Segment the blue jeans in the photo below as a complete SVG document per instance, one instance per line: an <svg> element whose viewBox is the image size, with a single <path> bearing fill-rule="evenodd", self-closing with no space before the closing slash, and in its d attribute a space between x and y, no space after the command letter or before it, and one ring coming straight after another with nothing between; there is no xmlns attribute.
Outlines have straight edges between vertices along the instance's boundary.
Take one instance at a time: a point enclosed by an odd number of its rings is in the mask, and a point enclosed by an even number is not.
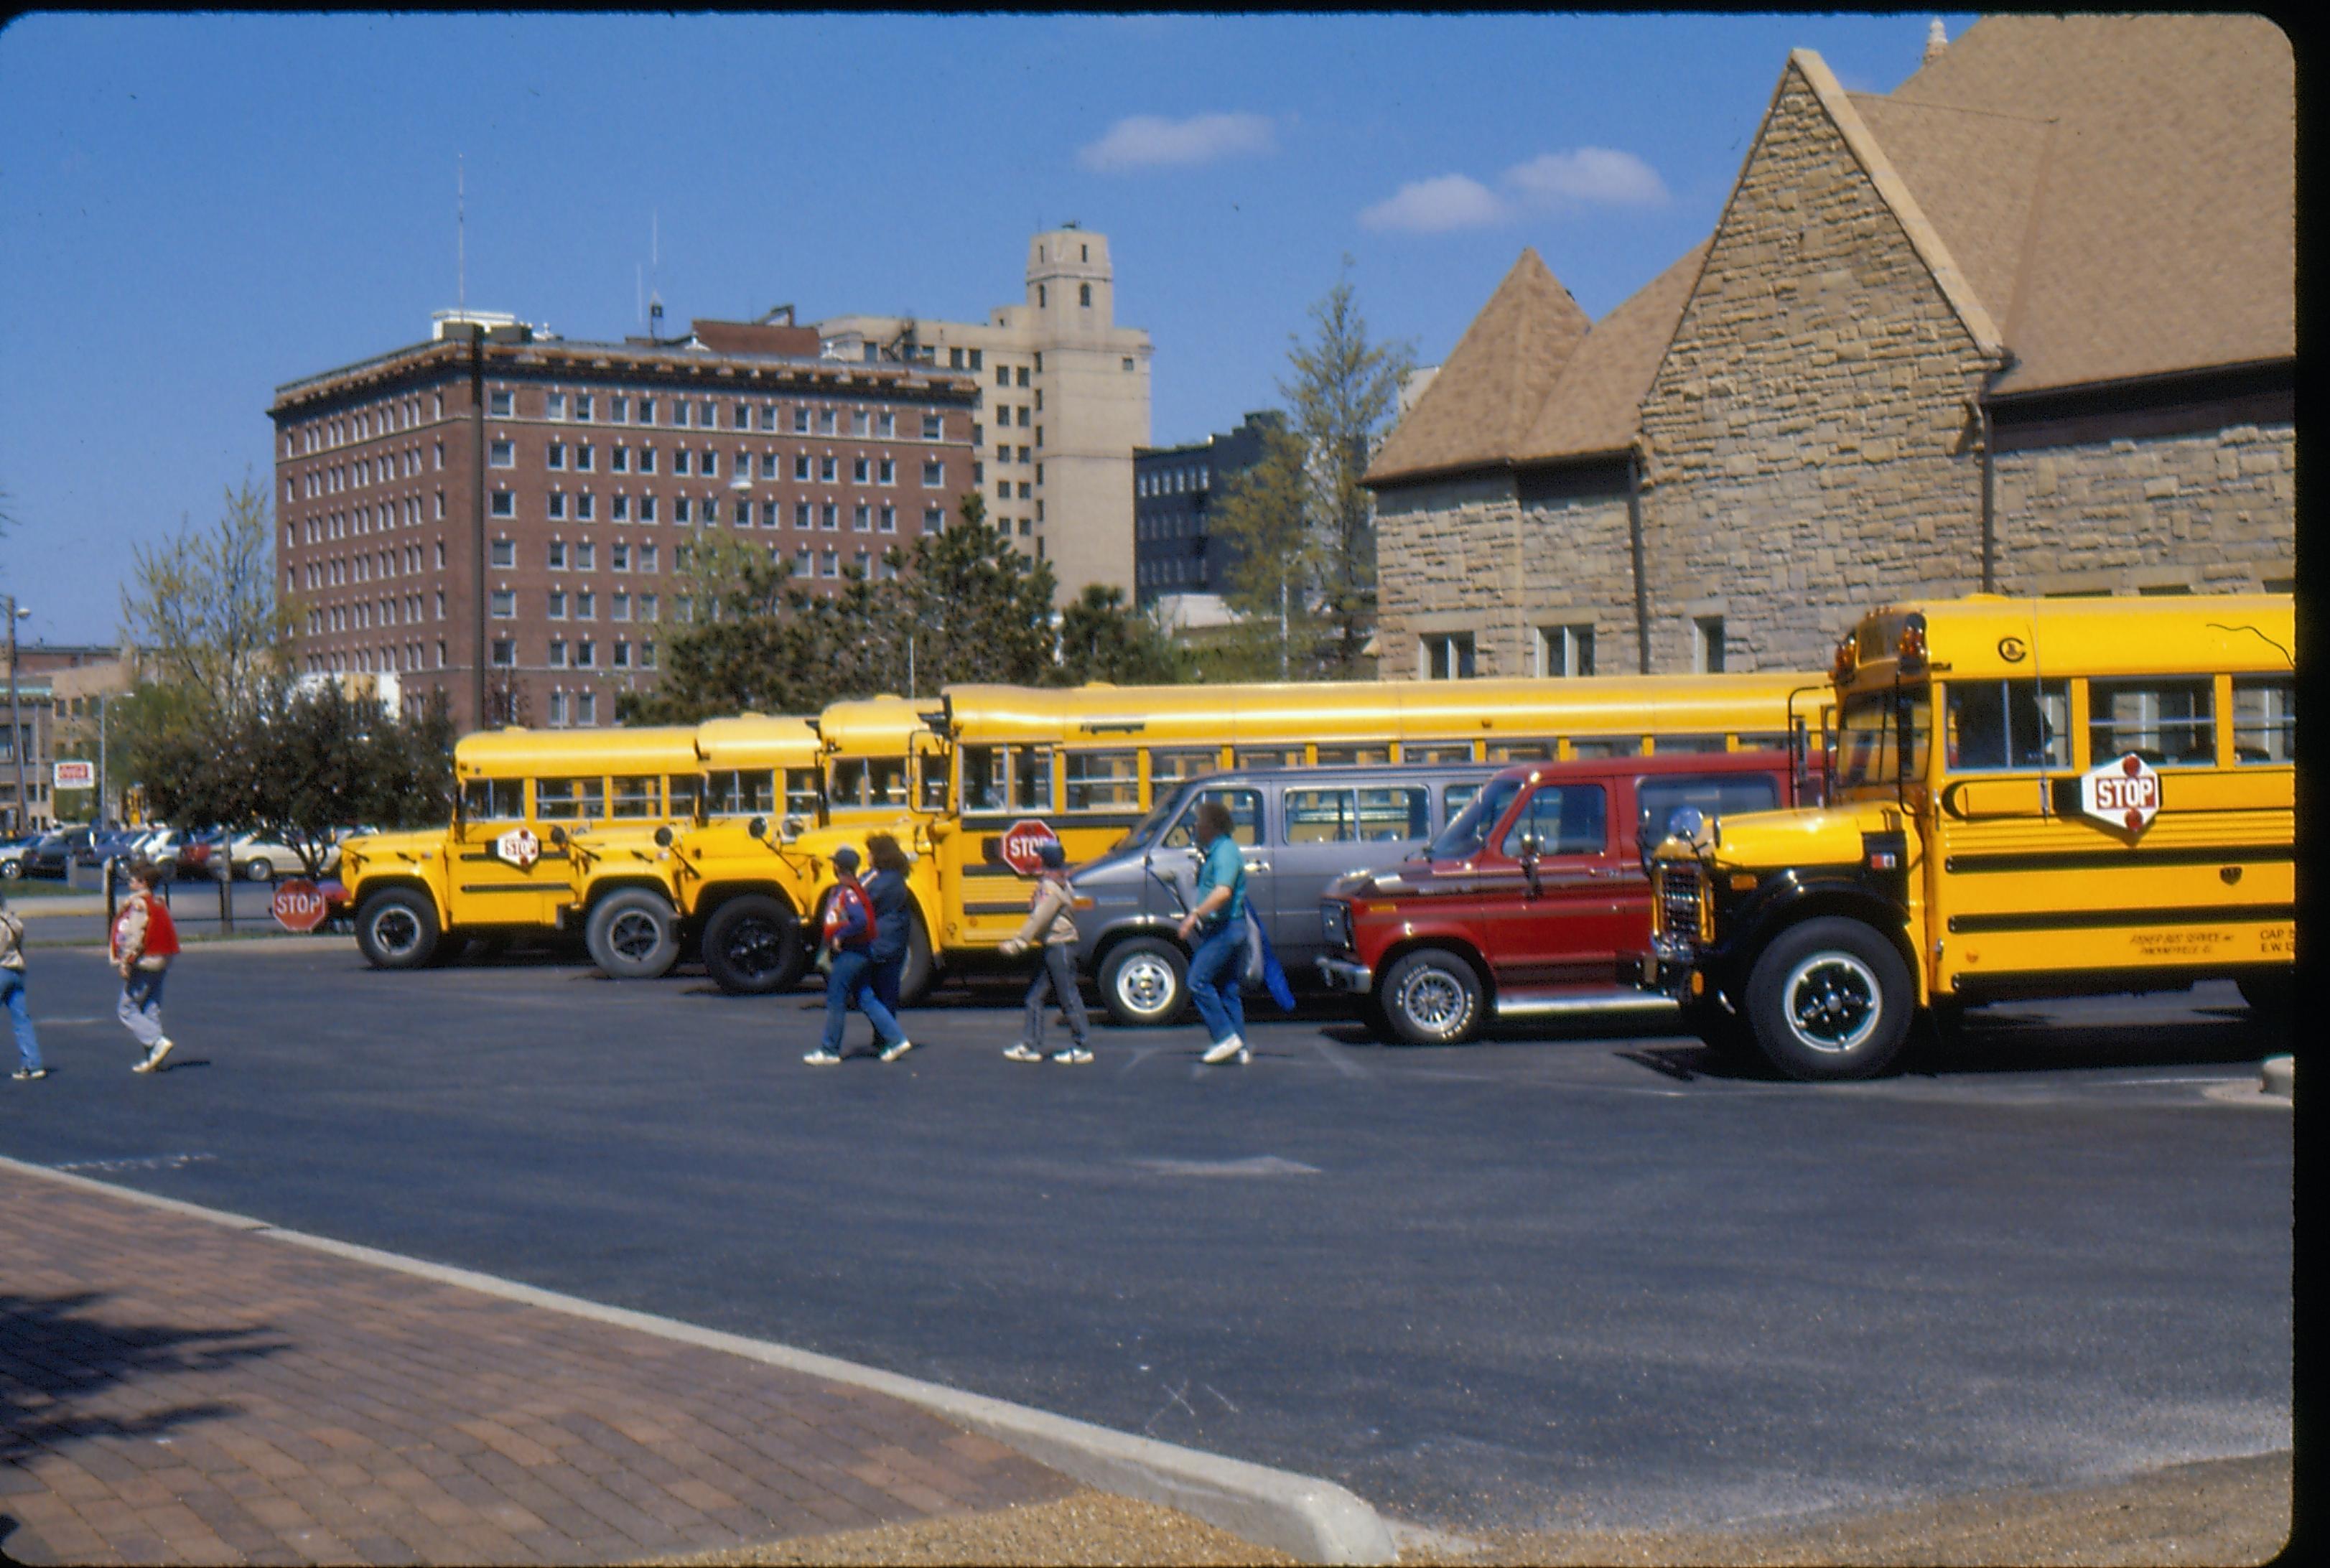
<svg viewBox="0 0 2330 1568"><path fill-rule="evenodd" d="M27 1005L25 978L24 972L0 965L0 1002L8 1013L24 1070L39 1071L43 1065Z"/></svg>
<svg viewBox="0 0 2330 1568"><path fill-rule="evenodd" d="M161 1020L161 1006L166 970L135 969L125 981L117 1011L118 1016L140 1044L150 1050L164 1035Z"/></svg>
<svg viewBox="0 0 2330 1568"><path fill-rule="evenodd" d="M870 981L873 993L880 1001L883 1006L895 1016L900 1009L900 989L906 956L903 951L894 956L871 959Z"/></svg>
<svg viewBox="0 0 2330 1568"><path fill-rule="evenodd" d="M864 949L842 949L833 955L827 986L827 1014L822 1043L824 1050L840 1055L848 1008L855 1002L872 1024L878 1045L886 1046L905 1037L895 1018L873 987L872 961Z"/></svg>
<svg viewBox="0 0 2330 1568"><path fill-rule="evenodd" d="M1245 1023L1241 994L1246 940L1244 920L1229 920L1199 941L1187 974L1193 1001L1202 1017L1212 1043L1217 1044L1235 1034L1242 1037Z"/></svg>

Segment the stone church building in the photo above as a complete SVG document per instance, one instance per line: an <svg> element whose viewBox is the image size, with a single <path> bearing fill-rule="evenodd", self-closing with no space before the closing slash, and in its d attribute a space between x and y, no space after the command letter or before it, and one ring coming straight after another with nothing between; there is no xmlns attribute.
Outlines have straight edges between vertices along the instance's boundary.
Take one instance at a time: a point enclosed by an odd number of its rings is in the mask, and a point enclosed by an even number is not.
<svg viewBox="0 0 2330 1568"><path fill-rule="evenodd" d="M1533 250L1526 250L1377 456L1367 477L1378 505L1379 668L1389 678L1826 667L1835 638L1867 608L1908 596L2199 593L2294 586L2295 138L2293 52L2278 28L2253 16L1985 17L1887 95L1846 92L1816 53L1793 53L1714 233L1598 322L1590 322Z"/></svg>

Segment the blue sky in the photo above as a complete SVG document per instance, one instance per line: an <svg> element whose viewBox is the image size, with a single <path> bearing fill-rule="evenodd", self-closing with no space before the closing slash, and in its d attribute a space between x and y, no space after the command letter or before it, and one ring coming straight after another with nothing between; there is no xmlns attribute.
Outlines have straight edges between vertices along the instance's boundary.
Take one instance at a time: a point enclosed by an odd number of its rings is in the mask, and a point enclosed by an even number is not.
<svg viewBox="0 0 2330 1568"><path fill-rule="evenodd" d="M17 524L0 547L0 584L33 608L25 634L59 642L110 638L132 543L216 515L222 486L270 467L267 405L277 383L426 336L429 313L456 300L455 160L466 160L468 302L593 339L632 332L653 220L668 318L744 317L791 301L805 321L860 310L974 319L1019 296L1028 235L1070 218L1112 237L1120 318L1153 336L1155 441L1196 439L1274 401L1288 340L1349 254L1359 305L1378 335L1411 339L1426 364L1444 356L1525 244L1536 247L1591 316L1603 315L1711 228L1791 47L1817 49L1850 89L1887 92L1917 68L1928 20L1923 15L1652 16L29 16L0 30L0 297L12 301L0 352L0 483ZM1973 18L1944 13L1952 38Z"/></svg>

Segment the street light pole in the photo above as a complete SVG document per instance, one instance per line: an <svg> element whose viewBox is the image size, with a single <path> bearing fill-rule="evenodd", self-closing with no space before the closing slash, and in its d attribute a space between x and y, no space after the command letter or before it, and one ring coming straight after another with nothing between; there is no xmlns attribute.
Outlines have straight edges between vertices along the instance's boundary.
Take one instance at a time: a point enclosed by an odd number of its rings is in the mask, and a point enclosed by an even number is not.
<svg viewBox="0 0 2330 1568"><path fill-rule="evenodd" d="M12 828L20 833L29 826L29 809L27 801L24 760L25 739L19 708L17 620L31 612L20 609L13 593L6 596L6 616L8 644L8 686L11 752L14 762L14 786Z"/></svg>

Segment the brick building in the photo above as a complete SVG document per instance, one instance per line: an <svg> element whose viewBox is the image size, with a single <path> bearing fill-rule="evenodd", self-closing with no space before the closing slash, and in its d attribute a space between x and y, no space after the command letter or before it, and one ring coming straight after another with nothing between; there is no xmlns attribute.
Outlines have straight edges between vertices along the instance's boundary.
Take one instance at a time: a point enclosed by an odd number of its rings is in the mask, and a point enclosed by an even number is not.
<svg viewBox="0 0 2330 1568"><path fill-rule="evenodd" d="M2287 590L2294 583L2294 70L2287 40L2254 16L1985 17L1887 95L1845 92L1816 53L1793 53L1714 233L1602 320L1590 323L1534 252L1526 250L1370 467L1378 502L1381 667L1390 676L1824 667L1837 629L1886 598L1990 590L2018 595Z"/></svg>
<svg viewBox="0 0 2330 1568"><path fill-rule="evenodd" d="M279 387L274 401L279 583L298 611L296 664L300 673L393 672L409 709L444 690L459 728L511 721L549 726L612 724L617 691L655 684L659 638L689 611L684 568L692 543L714 527L762 543L811 586L833 588L850 566L878 574L884 552L945 524L976 480L971 431L979 391L971 376L917 364L843 364L822 358L816 329L787 324L696 321L686 339L570 343L497 315L440 313L430 340Z"/></svg>

